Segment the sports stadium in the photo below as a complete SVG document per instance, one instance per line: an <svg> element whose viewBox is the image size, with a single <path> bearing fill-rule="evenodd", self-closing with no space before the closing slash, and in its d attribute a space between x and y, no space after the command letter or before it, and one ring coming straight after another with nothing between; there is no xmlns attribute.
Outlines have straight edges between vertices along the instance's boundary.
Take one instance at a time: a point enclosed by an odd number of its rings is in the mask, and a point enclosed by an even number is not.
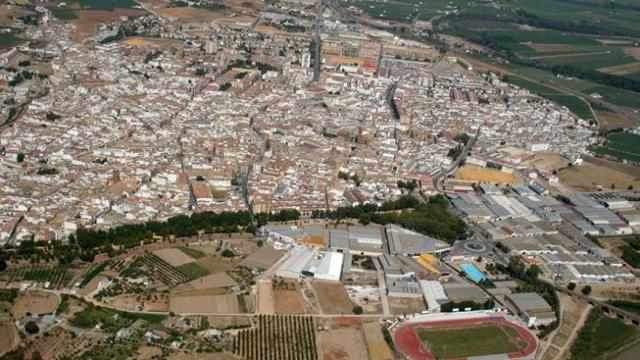
<svg viewBox="0 0 640 360"><path fill-rule="evenodd" d="M534 360L538 344L536 337L525 327L512 320L504 313L489 311L474 311L473 312L447 313L418 315L394 326L393 333L393 339L397 347L408 359L417 360L442 360L446 359L491 360L502 360L513 359Z"/></svg>

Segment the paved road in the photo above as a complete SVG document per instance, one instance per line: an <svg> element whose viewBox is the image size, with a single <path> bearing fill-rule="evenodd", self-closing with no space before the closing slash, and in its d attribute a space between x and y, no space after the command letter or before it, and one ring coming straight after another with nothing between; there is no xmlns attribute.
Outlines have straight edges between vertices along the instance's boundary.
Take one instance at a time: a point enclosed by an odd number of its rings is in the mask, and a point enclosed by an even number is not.
<svg viewBox="0 0 640 360"><path fill-rule="evenodd" d="M443 191L440 180L444 179L447 176L457 169L459 165L466 157L468 153L479 137L482 128L479 127L474 137L468 141L467 145L463 149L458 157L450 167L446 171L442 171L433 177L434 187L439 191Z"/></svg>
<svg viewBox="0 0 640 360"><path fill-rule="evenodd" d="M373 263L375 265L378 277L379 285L380 297L384 316L390 316L390 311L389 300L387 294L386 280L385 279L384 272L381 267L377 259L374 259Z"/></svg>

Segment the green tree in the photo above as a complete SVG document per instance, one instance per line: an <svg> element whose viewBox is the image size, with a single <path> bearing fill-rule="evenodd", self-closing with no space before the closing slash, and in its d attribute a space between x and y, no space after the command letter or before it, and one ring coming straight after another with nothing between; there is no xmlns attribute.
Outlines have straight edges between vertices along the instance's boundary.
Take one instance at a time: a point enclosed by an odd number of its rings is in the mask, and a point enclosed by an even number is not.
<svg viewBox="0 0 640 360"><path fill-rule="evenodd" d="M29 333L30 334L36 334L39 332L39 328L35 321L31 320L25 324L25 331Z"/></svg>
<svg viewBox="0 0 640 360"><path fill-rule="evenodd" d="M24 153L20 152L17 154L16 161L19 163L23 162L25 158L25 157Z"/></svg>
<svg viewBox="0 0 640 360"><path fill-rule="evenodd" d="M576 286L576 284L572 282L568 284L567 288L571 291L575 290Z"/></svg>
<svg viewBox="0 0 640 360"><path fill-rule="evenodd" d="M581 292L585 295L587 296L591 293L592 289L589 285L585 285L587 286L583 287Z"/></svg>
<svg viewBox="0 0 640 360"><path fill-rule="evenodd" d="M361 315L363 312L363 308L360 306L354 306L352 310L354 314L359 315Z"/></svg>

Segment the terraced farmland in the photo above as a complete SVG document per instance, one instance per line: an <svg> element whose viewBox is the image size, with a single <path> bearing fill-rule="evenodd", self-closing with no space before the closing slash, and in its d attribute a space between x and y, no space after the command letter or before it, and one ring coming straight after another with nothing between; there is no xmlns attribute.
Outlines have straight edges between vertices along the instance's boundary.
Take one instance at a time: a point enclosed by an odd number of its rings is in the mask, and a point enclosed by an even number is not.
<svg viewBox="0 0 640 360"><path fill-rule="evenodd" d="M253 328L242 330L233 341L233 352L246 359L257 360L307 360L318 359L313 318L304 316L268 315L258 315L257 320L257 326Z"/></svg>

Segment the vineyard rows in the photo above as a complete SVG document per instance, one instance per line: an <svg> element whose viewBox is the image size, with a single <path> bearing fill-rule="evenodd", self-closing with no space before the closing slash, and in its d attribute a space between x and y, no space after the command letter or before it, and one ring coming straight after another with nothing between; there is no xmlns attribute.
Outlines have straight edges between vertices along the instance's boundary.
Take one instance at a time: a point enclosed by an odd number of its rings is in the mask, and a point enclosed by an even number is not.
<svg viewBox="0 0 640 360"><path fill-rule="evenodd" d="M246 359L253 360L318 360L313 317L286 315L258 315L256 327L240 331L233 342L233 352Z"/></svg>
<svg viewBox="0 0 640 360"><path fill-rule="evenodd" d="M169 286L174 286L191 280L190 277L180 270L172 266L154 254L147 252L142 255L134 259L125 269L120 272L120 275L124 277L134 278L140 276L145 275L151 279L156 279Z"/></svg>

